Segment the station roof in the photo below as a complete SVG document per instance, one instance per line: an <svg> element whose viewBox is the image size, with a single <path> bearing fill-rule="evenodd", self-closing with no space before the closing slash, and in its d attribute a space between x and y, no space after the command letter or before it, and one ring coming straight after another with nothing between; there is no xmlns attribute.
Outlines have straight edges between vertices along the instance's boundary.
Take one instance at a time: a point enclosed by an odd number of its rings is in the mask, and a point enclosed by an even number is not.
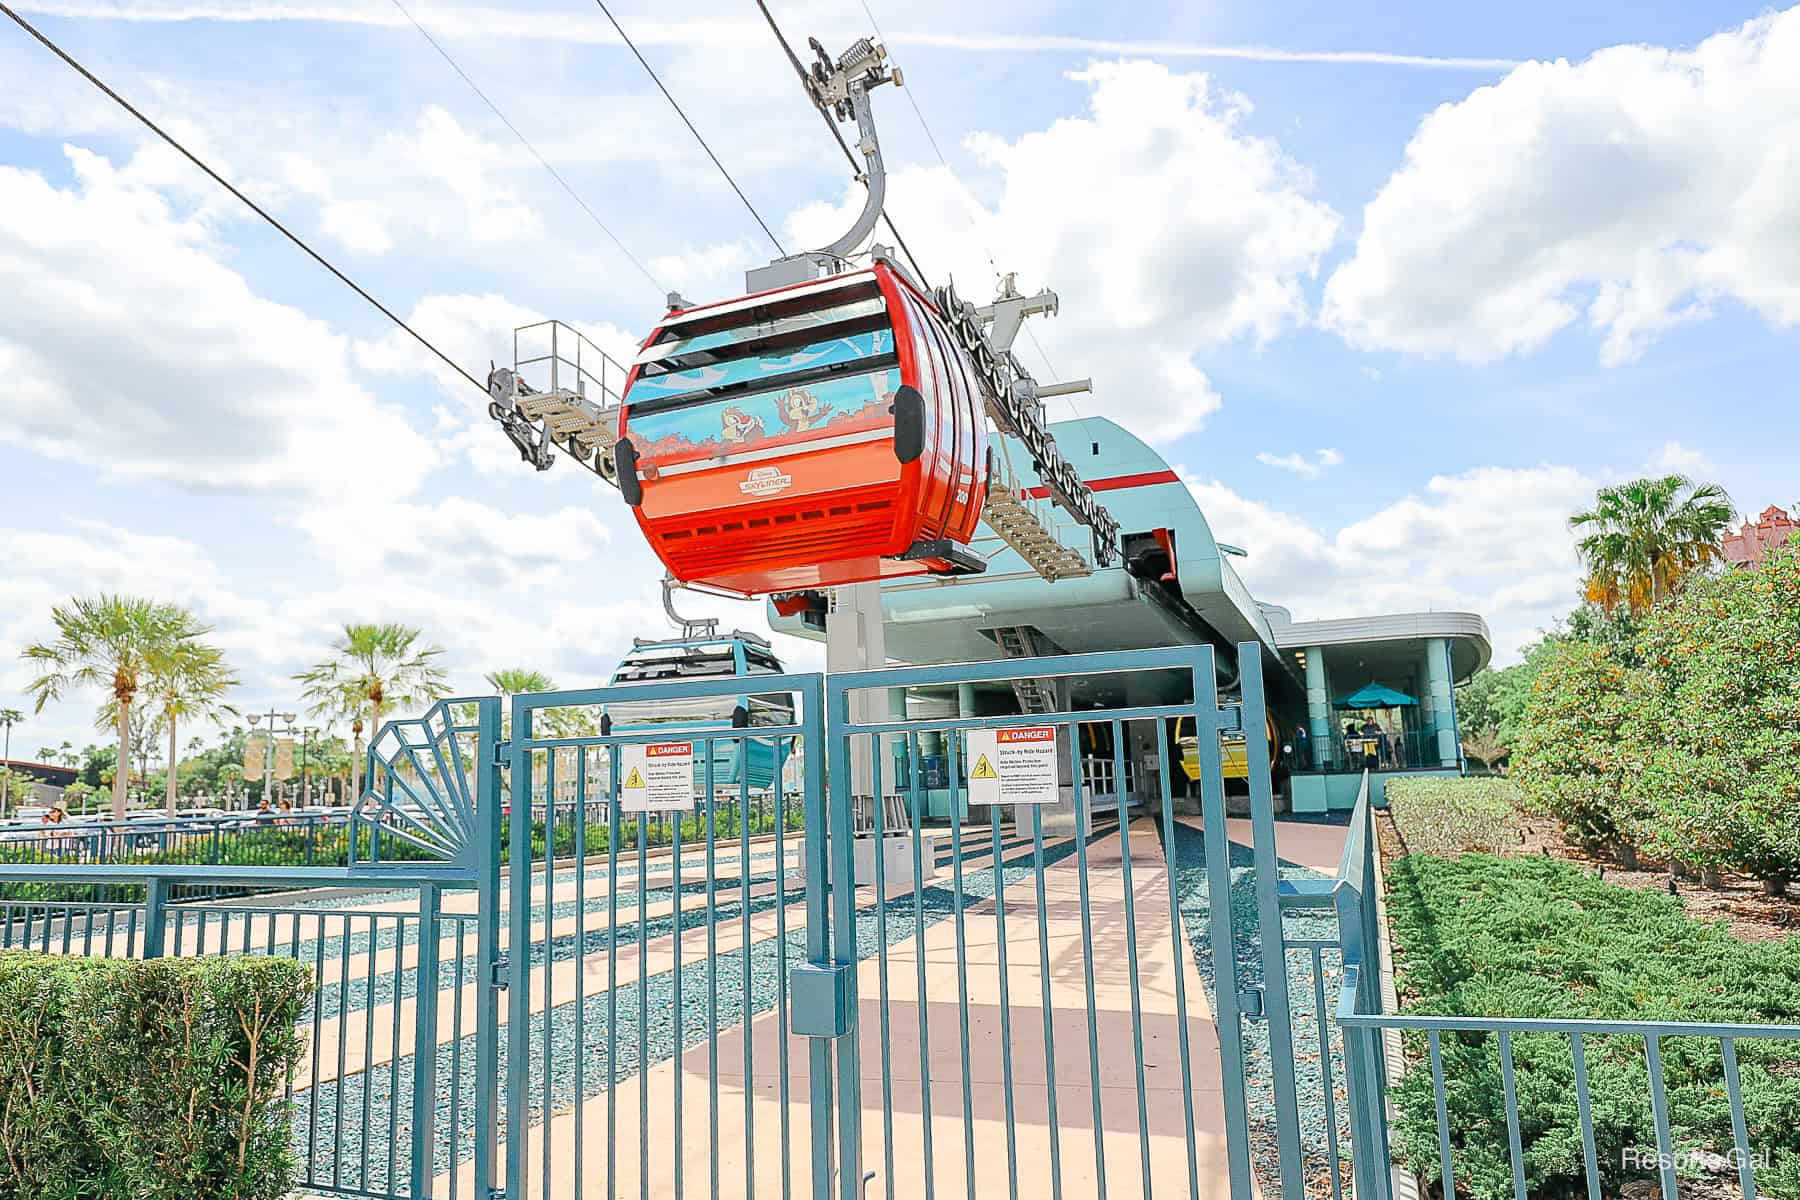
<svg viewBox="0 0 1800 1200"><path fill-rule="evenodd" d="M1298 622L1290 621L1282 609L1266 606L1278 650L1288 652L1322 647L1333 664L1353 658L1376 676L1397 667L1409 669L1416 661L1419 648L1428 639L1443 638L1449 642L1455 678L1460 682L1488 664L1492 655L1491 636L1485 620L1476 613L1448 611L1389 614Z"/></svg>

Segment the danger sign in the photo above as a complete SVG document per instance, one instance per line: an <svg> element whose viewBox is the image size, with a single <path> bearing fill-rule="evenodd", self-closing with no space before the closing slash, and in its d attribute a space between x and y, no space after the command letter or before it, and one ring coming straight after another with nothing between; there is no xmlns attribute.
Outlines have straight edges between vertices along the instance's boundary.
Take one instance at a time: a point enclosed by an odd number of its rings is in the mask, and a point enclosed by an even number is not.
<svg viewBox="0 0 1800 1200"><path fill-rule="evenodd" d="M967 733L970 803L975 804L1054 804L1059 797L1056 727L1050 725L989 730L972 730Z"/></svg>
<svg viewBox="0 0 1800 1200"><path fill-rule="evenodd" d="M694 803L693 774L694 752L692 742L663 742L622 746L620 808L627 812L673 811L690 809Z"/></svg>

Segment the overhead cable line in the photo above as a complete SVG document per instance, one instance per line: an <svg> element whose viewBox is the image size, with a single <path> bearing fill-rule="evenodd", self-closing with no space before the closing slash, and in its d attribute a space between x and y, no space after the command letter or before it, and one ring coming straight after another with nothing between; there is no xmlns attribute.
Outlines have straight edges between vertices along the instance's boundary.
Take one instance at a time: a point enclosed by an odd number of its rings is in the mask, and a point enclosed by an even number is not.
<svg viewBox="0 0 1800 1200"><path fill-rule="evenodd" d="M755 0L757 5L807 93L811 96L811 80L805 68L796 55L764 0ZM816 109L857 177L861 177L863 168L831 116L824 108L814 104ZM926 282L926 276L913 253L884 208L882 218L922 284Z"/></svg>
<svg viewBox="0 0 1800 1200"><path fill-rule="evenodd" d="M404 6L400 0L392 0L394 6L508 129L562 188L585 212L601 231L658 292L667 292L641 260L635 256L577 192L567 180L536 148L439 42Z"/></svg>
<svg viewBox="0 0 1800 1200"><path fill-rule="evenodd" d="M916 97L916 87L902 88L918 122L938 160L958 186L967 192L955 169L948 161ZM997 279L1003 276L992 251L973 216L965 205L964 215ZM1023 328L1052 378L1060 377L1033 329L1028 323ZM885 40L885 36L868 0L859 0L859 4L877 35ZM1071 396L1065 398L1077 418L1083 415Z"/></svg>
<svg viewBox="0 0 1800 1200"><path fill-rule="evenodd" d="M787 252L780 241L725 167L666 86L613 15L604 0L595 0L597 5L692 134L780 254L785 257Z"/></svg>
<svg viewBox="0 0 1800 1200"><path fill-rule="evenodd" d="M916 98L914 88L907 87L900 89L905 95L909 104L937 159L960 187L961 182L942 150ZM993 255L971 213L965 208L965 216L997 278L1002 274ZM877 35L885 41L885 36L867 0L859 0L860 5Z"/></svg>
<svg viewBox="0 0 1800 1200"><path fill-rule="evenodd" d="M279 220L235 186L9 6L0 0L0 11L71 68L278 231L291 242L486 396L487 387L365 289L308 244Z"/></svg>

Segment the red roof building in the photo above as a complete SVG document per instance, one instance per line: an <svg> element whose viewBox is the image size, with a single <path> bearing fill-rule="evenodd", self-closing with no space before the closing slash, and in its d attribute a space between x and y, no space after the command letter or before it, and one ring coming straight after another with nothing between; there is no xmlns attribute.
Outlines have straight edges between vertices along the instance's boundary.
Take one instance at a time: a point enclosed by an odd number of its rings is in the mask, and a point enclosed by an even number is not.
<svg viewBox="0 0 1800 1200"><path fill-rule="evenodd" d="M1791 537L1800 527L1786 510L1772 505L1761 513L1755 522L1746 521L1738 532L1726 535L1722 542L1723 555L1728 562L1738 567L1755 567L1769 549L1786 545Z"/></svg>

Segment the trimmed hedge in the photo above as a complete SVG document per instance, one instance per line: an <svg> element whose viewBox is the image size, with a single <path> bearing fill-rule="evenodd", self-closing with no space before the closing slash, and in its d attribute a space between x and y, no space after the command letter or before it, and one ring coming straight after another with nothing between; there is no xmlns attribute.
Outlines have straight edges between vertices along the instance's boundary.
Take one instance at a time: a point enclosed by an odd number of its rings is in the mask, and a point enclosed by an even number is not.
<svg viewBox="0 0 1800 1200"><path fill-rule="evenodd" d="M1388 908L1403 1012L1425 1014L1800 1024L1800 937L1764 942L1740 941L1721 923L1692 920L1674 897L1603 882L1573 863L1542 856L1503 858L1471 853L1452 860L1413 853L1390 867ZM1513 1040L1528 1195L1538 1198L1586 1195L1570 1041L1565 1035L1521 1035ZM1449 1120L1460 1193L1499 1200L1512 1194L1498 1040L1492 1035L1446 1034L1442 1040ZM1770 1155L1756 1173L1759 1191L1771 1197L1800 1197L1800 1042L1745 1039L1736 1043L1752 1150ZM1604 1195L1618 1195L1621 1183L1642 1173L1624 1171L1621 1153L1628 1147L1656 1147L1642 1038L1594 1037L1585 1040L1597 1149ZM1662 1045L1675 1149L1729 1154L1733 1142L1718 1039L1669 1038ZM1409 1058L1416 1064L1395 1091L1401 1116L1394 1143L1405 1164L1430 1180L1438 1178L1435 1108L1423 1034L1408 1035Z"/></svg>
<svg viewBox="0 0 1800 1200"><path fill-rule="evenodd" d="M1391 816L1409 852L1448 855L1471 851L1500 854L1520 844L1520 807L1524 799L1511 781L1493 777L1415 777L1390 778L1385 784L1385 797Z"/></svg>
<svg viewBox="0 0 1800 1200"><path fill-rule="evenodd" d="M280 1200L292 1192L297 1176L283 1091L304 1043L295 1027L313 987L310 974L296 961L271 958L108 960L0 952L0 1200Z"/></svg>

